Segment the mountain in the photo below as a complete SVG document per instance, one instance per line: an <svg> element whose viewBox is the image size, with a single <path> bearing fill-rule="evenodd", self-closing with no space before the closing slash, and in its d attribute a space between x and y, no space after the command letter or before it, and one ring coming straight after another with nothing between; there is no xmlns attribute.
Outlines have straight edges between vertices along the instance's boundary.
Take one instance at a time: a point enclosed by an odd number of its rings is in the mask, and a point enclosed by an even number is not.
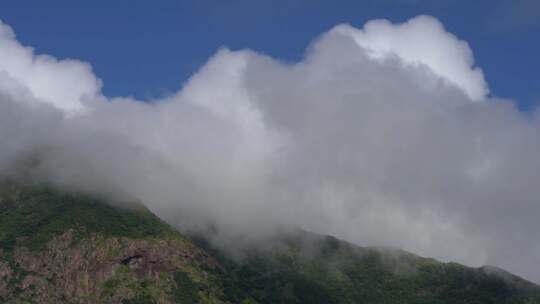
<svg viewBox="0 0 540 304"><path fill-rule="evenodd" d="M445 263L393 249L359 247L334 238L301 231L277 236L260 247L247 248L240 260L212 247L204 238L185 236L162 221L141 205L135 204L113 207L99 199L86 195L62 192L44 185L27 185L5 182L0 184L0 303L240 303L244 304L265 303L528 303L540 303L540 287L495 267L471 268L454 263Z"/></svg>

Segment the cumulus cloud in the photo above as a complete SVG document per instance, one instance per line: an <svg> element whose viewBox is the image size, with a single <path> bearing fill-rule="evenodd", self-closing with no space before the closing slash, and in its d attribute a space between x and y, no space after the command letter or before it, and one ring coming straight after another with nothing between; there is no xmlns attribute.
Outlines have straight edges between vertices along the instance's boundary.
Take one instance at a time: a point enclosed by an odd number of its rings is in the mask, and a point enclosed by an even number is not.
<svg viewBox="0 0 540 304"><path fill-rule="evenodd" d="M100 95L101 83L92 72L90 65L77 60L65 60L59 61L52 56L44 55L35 55L32 48L23 46L17 41L13 30L7 25L0 22L0 71L17 83L23 84L30 94L34 97L64 110L73 111L81 110L83 107L82 103L85 98L95 98Z"/></svg>
<svg viewBox="0 0 540 304"><path fill-rule="evenodd" d="M368 55L372 58L382 60L393 55L398 56L405 65L425 65L438 76L461 88L472 100L479 100L484 99L489 91L485 82L481 69L473 67L474 63L473 55L467 43L460 40L452 34L446 31L441 23L435 18L428 16L419 16L414 19L399 25L395 25L386 20L374 20L366 23L362 31L345 24L334 29L352 36L357 43L368 51Z"/></svg>
<svg viewBox="0 0 540 304"><path fill-rule="evenodd" d="M475 266L493 264L540 282L540 273L530 266L540 264L539 228L540 162L538 158L540 122L537 113L519 113L513 102L487 96L488 88L467 44L448 33L436 19L422 15L401 25L379 20L367 23L362 30L342 24L316 38L301 61L290 65L249 50L219 50L177 93L152 103L122 97L106 99L100 92L100 83L88 64L73 60L65 61L37 55L17 42L10 28L3 24L0 49L0 172L5 176L21 175L76 190L105 194L119 201L138 199L170 223L184 229L217 230L217 241L233 238L259 239L289 226L337 236L359 244L393 246L445 260L453 260Z"/></svg>

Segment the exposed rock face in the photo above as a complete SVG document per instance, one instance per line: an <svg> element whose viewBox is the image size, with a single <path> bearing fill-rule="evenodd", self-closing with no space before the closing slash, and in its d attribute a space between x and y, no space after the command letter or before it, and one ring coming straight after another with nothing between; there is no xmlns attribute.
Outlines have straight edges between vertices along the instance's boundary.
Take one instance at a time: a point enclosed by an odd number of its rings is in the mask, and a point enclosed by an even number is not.
<svg viewBox="0 0 540 304"><path fill-rule="evenodd" d="M9 283L12 277L13 272L9 266L10 265L6 262L0 261L0 299L5 298L10 294L11 288L9 288ZM0 253L0 257L2 256Z"/></svg>
<svg viewBox="0 0 540 304"><path fill-rule="evenodd" d="M0 181L0 303L127 303L224 303L220 282L216 277L222 274L217 264L207 253L157 217L139 203L127 204L121 208L112 206L96 198L80 194L66 193L44 185L30 185Z"/></svg>
<svg viewBox="0 0 540 304"><path fill-rule="evenodd" d="M211 298L216 296L209 284L210 274L202 269L211 270L218 267L215 261L204 252L187 241L176 239L134 239L102 236L95 234L88 238L78 241L74 239L74 231L70 230L48 242L46 249L41 251L31 251L24 247L19 247L14 250L11 263L0 261L0 295L5 303L27 303L31 301L37 303L124 303L147 294L158 303L177 303L174 293L183 292L182 286L177 286L174 275L179 272L185 274L202 293Z"/></svg>

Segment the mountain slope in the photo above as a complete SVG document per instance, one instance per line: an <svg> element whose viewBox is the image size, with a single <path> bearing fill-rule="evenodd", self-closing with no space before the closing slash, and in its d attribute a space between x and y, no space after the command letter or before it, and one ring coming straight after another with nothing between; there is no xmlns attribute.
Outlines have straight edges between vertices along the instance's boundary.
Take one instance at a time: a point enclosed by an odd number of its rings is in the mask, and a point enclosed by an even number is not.
<svg viewBox="0 0 540 304"><path fill-rule="evenodd" d="M4 182L0 187L0 303L266 303L540 303L540 290L538 286L494 268L473 269L453 263L446 264L400 251L358 247L336 239L300 231L268 240L263 249L254 247L246 251L246 257L239 261L213 248L202 239L189 239L165 224L143 207L135 205L119 210L85 195L64 193L45 186L27 186Z"/></svg>
<svg viewBox="0 0 540 304"><path fill-rule="evenodd" d="M3 184L0 189L0 303L171 303L216 302L220 296L219 285L212 282L213 276L208 272L218 264L203 251L141 206L136 206L129 209L117 209L86 196L62 193L43 186L23 186L11 184Z"/></svg>
<svg viewBox="0 0 540 304"><path fill-rule="evenodd" d="M243 263L227 262L218 258L228 271L225 294L233 294L232 303L249 296L259 303L498 303L540 303L540 289L533 284L513 275L500 271L496 275L493 268L474 269L454 263L441 263L431 259L421 258L402 251L386 249L357 247L332 237L324 237L302 232L294 237L279 241L279 245L269 252L254 252Z"/></svg>

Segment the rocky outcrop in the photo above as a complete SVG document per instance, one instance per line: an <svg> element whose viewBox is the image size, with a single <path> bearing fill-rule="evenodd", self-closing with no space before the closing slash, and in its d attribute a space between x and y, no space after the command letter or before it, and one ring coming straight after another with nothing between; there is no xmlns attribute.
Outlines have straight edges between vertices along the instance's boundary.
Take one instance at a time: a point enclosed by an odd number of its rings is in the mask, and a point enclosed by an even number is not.
<svg viewBox="0 0 540 304"><path fill-rule="evenodd" d="M9 283L11 280L13 273L13 272L8 263L3 261L0 261L0 299L8 297L10 293L12 288L10 288ZM0 257L2 256L0 253Z"/></svg>
<svg viewBox="0 0 540 304"><path fill-rule="evenodd" d="M72 229L50 241L45 250L32 251L24 247L16 247L9 260L0 261L0 296L8 303L27 303L31 301L35 303L127 303L131 299L147 295L161 303L177 303L173 296L183 293L174 278L175 273L183 273L194 283L202 297L213 298L215 288L210 285L211 271L218 267L217 263L203 251L188 241L179 238L161 239L134 239L114 237L107 237L97 234L81 240L76 239Z"/></svg>

